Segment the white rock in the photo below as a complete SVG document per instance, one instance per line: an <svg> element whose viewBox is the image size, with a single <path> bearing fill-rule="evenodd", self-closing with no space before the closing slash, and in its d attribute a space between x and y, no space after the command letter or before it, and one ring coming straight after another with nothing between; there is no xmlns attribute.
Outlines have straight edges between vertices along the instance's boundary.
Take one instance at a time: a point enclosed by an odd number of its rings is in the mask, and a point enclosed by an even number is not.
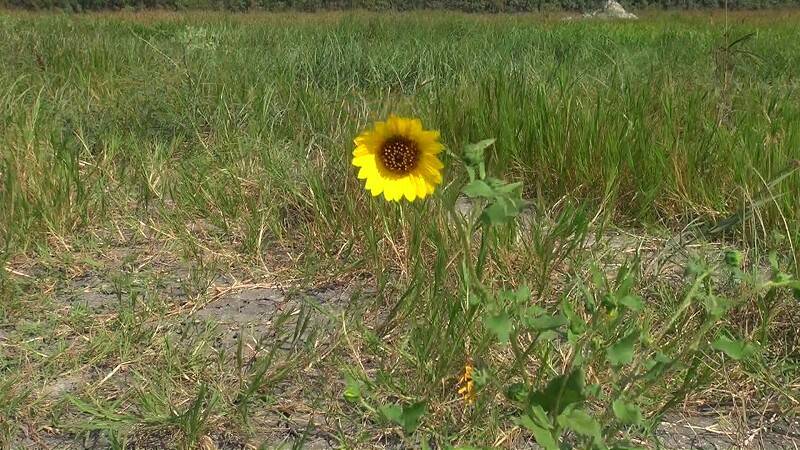
<svg viewBox="0 0 800 450"><path fill-rule="evenodd" d="M635 15L626 11L616 0L607 0L607 1L603 8L599 10L584 14L584 18L600 18L623 19L635 19L639 18Z"/></svg>

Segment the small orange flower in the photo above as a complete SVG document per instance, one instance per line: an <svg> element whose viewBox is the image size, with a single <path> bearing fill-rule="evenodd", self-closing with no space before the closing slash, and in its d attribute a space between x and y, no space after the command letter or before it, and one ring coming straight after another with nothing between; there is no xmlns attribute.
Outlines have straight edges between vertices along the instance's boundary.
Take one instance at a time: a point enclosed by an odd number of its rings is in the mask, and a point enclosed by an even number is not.
<svg viewBox="0 0 800 450"><path fill-rule="evenodd" d="M474 366L471 360L468 360L465 365L463 374L460 378L458 384L459 388L458 393L462 398L464 402L468 405L475 403L477 397L475 387L475 383L473 379Z"/></svg>

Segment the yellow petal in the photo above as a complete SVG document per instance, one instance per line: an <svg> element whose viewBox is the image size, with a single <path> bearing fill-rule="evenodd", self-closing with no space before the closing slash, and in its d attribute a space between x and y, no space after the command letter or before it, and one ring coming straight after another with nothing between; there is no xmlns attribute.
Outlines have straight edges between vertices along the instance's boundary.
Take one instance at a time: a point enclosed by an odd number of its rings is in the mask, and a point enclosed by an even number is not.
<svg viewBox="0 0 800 450"><path fill-rule="evenodd" d="M353 150L352 155L355 157L361 156L369 154L373 154L375 152L368 146L363 144L358 146Z"/></svg>
<svg viewBox="0 0 800 450"><path fill-rule="evenodd" d="M352 164L357 167L376 166L376 159L375 155L371 153L367 153L359 156L355 156L352 161Z"/></svg>
<svg viewBox="0 0 800 450"><path fill-rule="evenodd" d="M416 199L417 195L417 188L416 183L413 176L409 176L402 179L402 188L403 194L408 201L412 202Z"/></svg>
<svg viewBox="0 0 800 450"><path fill-rule="evenodd" d="M420 139L432 142L438 141L440 137L440 132L436 130L422 130L420 133Z"/></svg>
<svg viewBox="0 0 800 450"><path fill-rule="evenodd" d="M361 167L358 173L357 177L360 179L367 179L376 177L378 174L375 166L366 165L366 166Z"/></svg>
<svg viewBox="0 0 800 450"><path fill-rule="evenodd" d="M415 174L410 177L418 198L425 198L427 194L427 189L425 186L425 182L424 177Z"/></svg>
<svg viewBox="0 0 800 450"><path fill-rule="evenodd" d="M392 182L394 195L393 200L395 201L399 201L403 198L404 192L404 184L401 178L397 180L393 180Z"/></svg>
<svg viewBox="0 0 800 450"><path fill-rule="evenodd" d="M373 133L375 137L385 137L388 133L389 132L388 127L388 119L386 122L382 121L380 121L376 122L374 126Z"/></svg>
<svg viewBox="0 0 800 450"><path fill-rule="evenodd" d="M436 183L427 182L426 185L427 192L428 194L432 194L435 190Z"/></svg>
<svg viewBox="0 0 800 450"><path fill-rule="evenodd" d="M422 124L419 119L410 119L407 123L407 132L409 133L409 137L420 137L424 133Z"/></svg>
<svg viewBox="0 0 800 450"><path fill-rule="evenodd" d="M410 132L412 125L412 120L402 117L391 115L387 121L387 131L390 135L411 137Z"/></svg>
<svg viewBox="0 0 800 450"><path fill-rule="evenodd" d="M353 141L356 146L360 146L365 144L369 139L369 138L372 133L371 131L364 131L358 136Z"/></svg>
<svg viewBox="0 0 800 450"><path fill-rule="evenodd" d="M427 155L422 159L424 160L426 164L428 164L438 171L440 171L444 166L442 162L436 156L432 155Z"/></svg>
<svg viewBox="0 0 800 450"><path fill-rule="evenodd" d="M425 155L422 160L421 160L417 169L427 180L429 183L438 184L442 182L441 168L443 168L443 164L435 156Z"/></svg>
<svg viewBox="0 0 800 450"><path fill-rule="evenodd" d="M398 180L396 180L392 183L394 187L394 196L393 200L395 201L399 201L403 198L404 192L402 179Z"/></svg>
<svg viewBox="0 0 800 450"><path fill-rule="evenodd" d="M385 183L383 178L376 173L372 176L368 178L365 185L365 189L369 190L372 195L375 196L380 195L384 190Z"/></svg>
<svg viewBox="0 0 800 450"><path fill-rule="evenodd" d="M424 154L435 155L439 153L443 150L444 146L440 143L436 141L426 141L422 140L424 141L420 141L419 147Z"/></svg>
<svg viewBox="0 0 800 450"><path fill-rule="evenodd" d="M383 187L384 189L383 193L384 197L387 201L394 201L395 195L395 183L392 181L386 180Z"/></svg>

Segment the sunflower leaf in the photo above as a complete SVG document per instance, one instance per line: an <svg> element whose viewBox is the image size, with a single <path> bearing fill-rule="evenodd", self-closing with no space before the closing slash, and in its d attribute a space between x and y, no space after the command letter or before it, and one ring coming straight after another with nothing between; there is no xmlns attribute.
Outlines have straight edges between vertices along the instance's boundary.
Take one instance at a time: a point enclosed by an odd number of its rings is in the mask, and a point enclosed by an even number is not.
<svg viewBox="0 0 800 450"><path fill-rule="evenodd" d="M362 396L362 383L350 375L346 375L345 378L346 387L344 392L344 396L347 401L352 402L356 402L360 400Z"/></svg>
<svg viewBox="0 0 800 450"><path fill-rule="evenodd" d="M619 299L619 303L627 308L632 311L637 311L635 312L641 311L644 305L641 297L634 295L626 295Z"/></svg>
<svg viewBox="0 0 800 450"><path fill-rule="evenodd" d="M494 195L494 191L488 184L481 180L475 180L463 187L462 192L470 198L475 198L479 197L486 198L492 198Z"/></svg>
<svg viewBox="0 0 800 450"><path fill-rule="evenodd" d="M506 202L497 201L493 202L485 208L481 216L484 222L490 225L494 225L506 223L509 216L507 207L505 203Z"/></svg>
<svg viewBox="0 0 800 450"><path fill-rule="evenodd" d="M635 404L627 402L621 398L617 398L612 404L612 408L615 415L623 424L639 425L642 421L642 413L640 408Z"/></svg>
<svg viewBox="0 0 800 450"><path fill-rule="evenodd" d="M563 375L553 378L543 390L531 392L528 399L529 404L541 406L546 412L553 413L561 413L568 406L581 403L586 399L584 374L583 369L579 367L568 374Z"/></svg>
<svg viewBox="0 0 800 450"><path fill-rule="evenodd" d="M464 161L471 179L473 182L476 178L475 171L478 171L478 179L486 179L486 174L485 159L484 155L485 149L492 145L495 141L495 139L488 139L475 143L466 145L464 149Z"/></svg>
<svg viewBox="0 0 800 450"><path fill-rule="evenodd" d="M715 349L724 353L735 360L740 360L746 358L755 352L755 347L751 344L742 341L730 339L730 338L724 335L720 335L711 345Z"/></svg>
<svg viewBox="0 0 800 450"><path fill-rule="evenodd" d="M513 193L519 189L523 186L523 182L517 182L509 183L503 182L498 185L493 187L497 192L503 194L509 194Z"/></svg>
<svg viewBox="0 0 800 450"><path fill-rule="evenodd" d="M602 442L601 431L601 427L597 420L582 409L570 409L558 416L557 420L560 425L578 434L592 438L597 442Z"/></svg>
<svg viewBox="0 0 800 450"><path fill-rule="evenodd" d="M484 319L484 326L495 334L500 342L508 342L513 326L511 319L507 313L504 311L496 315L489 316Z"/></svg>
<svg viewBox="0 0 800 450"><path fill-rule="evenodd" d="M419 425L420 420L426 411L426 402L422 401L406 407L394 404L386 405L381 406L379 409L383 416L390 421L400 425L406 433L412 433Z"/></svg>
<svg viewBox="0 0 800 450"><path fill-rule="evenodd" d="M514 418L514 422L518 425L522 426L527 429L532 433L535 440L544 450L558 450L559 447L551 432L542 424L534 420L529 416L522 416Z"/></svg>
<svg viewBox="0 0 800 450"><path fill-rule="evenodd" d="M476 143L467 144L464 149L464 157L466 162L471 165L476 166L484 162L484 151L496 141L493 138L480 141Z"/></svg>
<svg viewBox="0 0 800 450"><path fill-rule="evenodd" d="M719 318L723 316L732 306L730 302L726 299L713 294L706 296L703 300L703 305L705 309L711 316L715 318Z"/></svg>
<svg viewBox="0 0 800 450"><path fill-rule="evenodd" d="M489 225L495 225L504 224L518 215L523 204L522 200L520 199L513 198L507 195L497 195L494 199L484 210L481 217L484 222Z"/></svg>
<svg viewBox="0 0 800 450"><path fill-rule="evenodd" d="M610 347L607 349L607 361L613 366L619 366L627 364L632 361L634 354L634 346L639 341L640 333L639 329L634 329Z"/></svg>
<svg viewBox="0 0 800 450"><path fill-rule="evenodd" d="M399 405L391 404L389 405L383 405L379 408L382 415L387 419L398 424L402 424L402 407Z"/></svg>
<svg viewBox="0 0 800 450"><path fill-rule="evenodd" d="M524 319L525 325L535 330L542 331L556 329L568 323L568 320L562 315L550 315L546 314L536 317L527 317Z"/></svg>

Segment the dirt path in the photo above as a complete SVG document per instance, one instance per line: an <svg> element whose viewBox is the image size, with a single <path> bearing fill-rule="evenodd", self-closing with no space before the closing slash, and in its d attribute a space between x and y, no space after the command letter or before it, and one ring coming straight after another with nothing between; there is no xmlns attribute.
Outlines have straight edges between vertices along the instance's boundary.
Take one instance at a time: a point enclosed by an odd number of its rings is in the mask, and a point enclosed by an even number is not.
<svg viewBox="0 0 800 450"><path fill-rule="evenodd" d="M243 270L243 266L198 265L176 258L152 245L143 247L98 248L95 253L77 253L47 261L32 261L7 268L18 279L22 298L17 320L0 324L0 362L9 361L12 366L35 356L55 354L54 347L66 347L66 357L81 358L98 351L99 334L110 333L116 341L125 338L125 333L114 334L120 314L141 314L142 320L155 323L147 329L155 341L169 336L208 347L211 354L232 354L241 341L245 359L264 354L263 342L278 339L277 321L295 334L282 351L290 352L311 340L325 352L332 351L324 346L326 333L334 334L350 312L351 305L373 291L361 281L309 284L268 271ZM84 430L97 417L77 416L68 406L70 396L89 398L100 395L112 399L137 378L132 363L97 357L97 362L31 364L31 400L48 408L49 415L37 416L34 410L15 420L12 441L1 449L111 449L109 438L101 432ZM340 433L361 433L357 426L337 424L337 419L319 410L308 392L330 396L328 407L337 408L340 374L319 370L310 364L298 370L298 379L281 381L265 409L251 411L258 428L248 431L232 428L226 417L219 417L203 437L207 449L251 449L265 442L267 449L302 441L301 448L318 449L337 448ZM663 449L800 449L800 422L797 418L761 413L742 419L738 410L696 411L688 410L668 414L656 433ZM607 238L609 253L623 254L636 247L653 253L665 242L654 239L636 242L628 235L619 234ZM127 448L167 448L174 444L174 436L142 428L127 444ZM518 433L513 448L537 448L526 436ZM80 419L84 431L69 431L59 423L74 423ZM403 448L390 440L379 445L384 448ZM61 414L74 415L66 420L56 415ZM305 319L314 326L300 326Z"/></svg>

